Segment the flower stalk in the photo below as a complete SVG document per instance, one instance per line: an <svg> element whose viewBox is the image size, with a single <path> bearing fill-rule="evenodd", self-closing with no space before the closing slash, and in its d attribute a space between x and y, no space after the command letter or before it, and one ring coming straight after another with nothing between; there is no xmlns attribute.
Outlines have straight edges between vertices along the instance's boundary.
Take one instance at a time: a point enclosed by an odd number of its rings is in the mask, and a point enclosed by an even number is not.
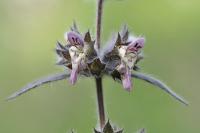
<svg viewBox="0 0 200 133"><path fill-rule="evenodd" d="M103 90L102 83L102 79L101 77L97 77L95 78L96 84L97 97L98 109L100 125L101 130L103 130L103 129L105 125L105 114L104 103ZM97 54L99 54L101 42L101 34L102 20L103 8L103 4L104 0L97 0L97 11L96 28L96 42L94 47L97 52Z"/></svg>
<svg viewBox="0 0 200 133"><path fill-rule="evenodd" d="M100 49L101 38L102 20L103 8L103 4L104 0L97 0L97 12L96 25L96 29L97 27L96 32L96 41L95 48L97 51L98 53Z"/></svg>
<svg viewBox="0 0 200 133"><path fill-rule="evenodd" d="M105 115L104 104L103 91L102 82L102 78L97 78L95 79L96 81L96 85L97 95L98 109L99 117L101 131L104 127L105 125Z"/></svg>

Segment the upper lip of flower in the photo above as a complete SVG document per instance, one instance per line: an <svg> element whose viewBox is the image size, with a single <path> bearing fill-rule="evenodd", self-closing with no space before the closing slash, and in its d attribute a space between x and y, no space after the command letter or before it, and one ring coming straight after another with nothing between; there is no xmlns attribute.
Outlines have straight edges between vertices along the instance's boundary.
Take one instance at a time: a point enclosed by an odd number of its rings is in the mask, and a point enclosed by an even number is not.
<svg viewBox="0 0 200 133"><path fill-rule="evenodd" d="M139 37L135 39L128 45L128 50L135 52L138 52L142 47L143 49L144 45L145 39L143 37Z"/></svg>
<svg viewBox="0 0 200 133"><path fill-rule="evenodd" d="M71 32L65 33L65 39L70 42L71 45L80 46L82 46L83 48L84 42L83 38L79 33L72 31Z"/></svg>

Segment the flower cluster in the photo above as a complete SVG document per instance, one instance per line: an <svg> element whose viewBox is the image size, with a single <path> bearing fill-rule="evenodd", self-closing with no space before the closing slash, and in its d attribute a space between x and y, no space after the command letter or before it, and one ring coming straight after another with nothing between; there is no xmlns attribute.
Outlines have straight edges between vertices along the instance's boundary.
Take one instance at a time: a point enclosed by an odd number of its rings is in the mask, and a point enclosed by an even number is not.
<svg viewBox="0 0 200 133"><path fill-rule="evenodd" d="M65 33L64 37L67 42L65 46L58 42L56 50L57 53L60 58L57 64L59 65L63 65L71 70L70 79L70 84L76 84L78 73L87 76L91 76L100 77L105 74L110 75L115 79L122 81L123 86L126 90L130 91L132 87L131 76L132 70L137 70L138 68L135 64L142 58L141 51L144 45L144 41L145 41L143 37L138 37L130 36L127 28L126 27L119 33L117 37L116 37L110 41L106 48L99 53L96 52L94 48L95 41L91 39L91 36L89 31L83 35L79 32L76 26L73 26L70 32Z"/></svg>

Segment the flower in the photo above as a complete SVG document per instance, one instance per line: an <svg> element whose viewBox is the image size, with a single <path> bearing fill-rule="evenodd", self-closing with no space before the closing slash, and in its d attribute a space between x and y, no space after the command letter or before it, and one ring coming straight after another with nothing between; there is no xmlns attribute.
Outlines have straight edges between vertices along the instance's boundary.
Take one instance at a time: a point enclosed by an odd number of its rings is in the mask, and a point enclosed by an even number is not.
<svg viewBox="0 0 200 133"><path fill-rule="evenodd" d="M69 41L70 43L69 53L71 58L72 68L72 70L70 76L70 82L71 84L75 84L77 80L77 78L78 72L86 68L85 59L85 55L83 51L84 43L83 37L79 34L73 31L66 33L65 36L66 41Z"/></svg>
<svg viewBox="0 0 200 133"><path fill-rule="evenodd" d="M138 58L138 54L140 53L140 49L143 48L144 44L144 38L140 37L136 38L134 37L130 37L130 43L127 45L123 45L119 47L118 48L119 55L121 59L121 64L116 67L116 68L121 75L122 82L123 86L126 90L130 91L132 87L131 80L131 72Z"/></svg>
<svg viewBox="0 0 200 133"><path fill-rule="evenodd" d="M118 79L122 81L123 87L128 91L132 90L131 75L132 69L136 70L136 63L142 58L141 51L141 50L144 46L145 39L142 37L129 36L129 33L127 29L125 27L120 34L119 32L116 40L114 42L113 39L110 41L108 46L107 49L105 49L102 55L102 63L103 61L106 65L106 70L112 75L114 79Z"/></svg>
<svg viewBox="0 0 200 133"><path fill-rule="evenodd" d="M73 85L76 83L78 76L79 73L86 76L91 76L91 71L89 67L92 62L96 59L97 55L95 50L94 49L94 41L92 41L89 31L83 36L81 35L75 26L70 30L72 31L67 32L64 34L64 38L67 43L65 46L58 42L57 45L56 51L60 59L59 60L57 64L60 65L62 65L70 69L71 69L70 77L69 80L72 85Z"/></svg>

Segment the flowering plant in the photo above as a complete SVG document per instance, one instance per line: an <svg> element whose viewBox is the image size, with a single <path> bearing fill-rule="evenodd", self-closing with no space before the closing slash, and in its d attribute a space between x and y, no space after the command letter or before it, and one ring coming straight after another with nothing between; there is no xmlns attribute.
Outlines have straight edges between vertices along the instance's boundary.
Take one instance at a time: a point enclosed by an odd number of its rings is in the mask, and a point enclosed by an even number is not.
<svg viewBox="0 0 200 133"><path fill-rule="evenodd" d="M94 129L95 133L122 133L124 130L117 130L113 129L109 121L106 124L106 119L104 109L104 107L102 81L103 76L107 75L111 77L115 80L120 82L125 90L130 91L133 87L132 83L132 79L135 78L145 81L160 88L166 92L179 101L186 105L189 103L172 91L169 87L159 80L152 77L148 75L138 72L141 69L138 65L139 61L143 59L142 49L145 44L145 38L141 36L137 37L130 34L127 26L124 26L120 32L118 33L109 41L107 46L102 50L100 49L101 39L101 22L102 16L103 0L98 0L97 21L97 30L95 39L92 38L89 31L83 34L79 31L75 22L74 23L70 31L64 34L65 43L63 44L57 42L55 51L58 56L58 60L57 65L60 65L67 69L66 71L59 74L54 74L50 76L43 78L29 84L20 90L8 97L8 101L9 100L13 99L22 94L29 91L34 88L47 83L65 79L69 78L69 82L74 85L78 79L78 75L82 75L88 77L94 77L96 81L97 95L98 107L100 123L100 131ZM144 133L145 131L141 129L140 133Z"/></svg>

